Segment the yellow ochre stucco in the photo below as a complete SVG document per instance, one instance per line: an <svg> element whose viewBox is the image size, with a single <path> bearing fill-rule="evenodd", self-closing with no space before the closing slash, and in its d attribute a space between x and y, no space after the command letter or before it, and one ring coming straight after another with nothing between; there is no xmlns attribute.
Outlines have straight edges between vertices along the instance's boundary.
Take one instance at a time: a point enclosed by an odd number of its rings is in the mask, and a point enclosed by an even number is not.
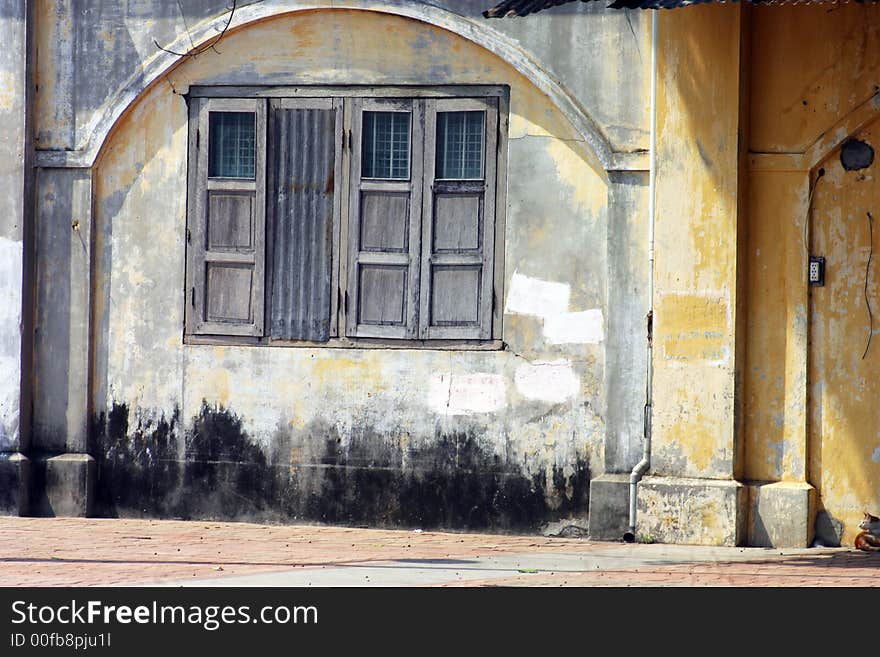
<svg viewBox="0 0 880 657"><path fill-rule="evenodd" d="M880 512L880 403L880 358L875 344L862 360L870 328L865 293L874 309L880 307L876 261L868 272L869 232L866 213L880 214L880 189L876 181L876 164L861 171L844 171L840 161L840 143L854 136L876 147L880 131L873 122L879 115L873 98L880 69L880 12L873 6L843 4L834 6L756 7L750 11L749 111L748 158L747 300L746 363L744 370L745 480L809 483L818 491L819 526L835 528L843 544L851 544L863 511ZM806 274L809 253L826 257L826 286L809 288Z"/></svg>
<svg viewBox="0 0 880 657"><path fill-rule="evenodd" d="M876 259L868 271L870 249L867 213L880 217L880 191L874 165L861 171L844 171L840 161L840 146L852 136L878 147L877 81L880 77L880 10L856 4L808 7L701 6L659 14L658 150L654 312L654 445L651 474L697 480L737 480L750 486L750 499L735 515L751 525L742 541L763 540L752 535L769 517L757 491L762 485L777 481L790 488L767 487L763 495L818 494L796 512L819 516L816 523L824 538L851 544L863 511L880 512L880 345L874 343L862 359L870 329L866 298L880 321L880 282ZM826 286L809 288L806 271L810 253L826 257ZM699 523L702 511L696 507L685 515ZM874 224L874 245L880 238L880 225ZM812 529L813 517L801 518Z"/></svg>
<svg viewBox="0 0 880 657"><path fill-rule="evenodd" d="M683 477L733 478L734 474L734 384L737 281L737 147L738 113L729 110L738 106L740 10L737 6L711 6L659 14L658 132L654 288L654 436L652 472Z"/></svg>

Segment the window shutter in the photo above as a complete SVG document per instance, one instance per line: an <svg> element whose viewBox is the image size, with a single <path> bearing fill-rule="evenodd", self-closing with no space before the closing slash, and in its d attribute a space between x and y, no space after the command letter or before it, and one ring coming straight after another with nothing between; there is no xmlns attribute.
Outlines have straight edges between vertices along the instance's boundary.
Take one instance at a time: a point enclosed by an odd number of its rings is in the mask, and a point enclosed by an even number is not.
<svg viewBox="0 0 880 657"><path fill-rule="evenodd" d="M186 333L247 336L263 335L265 206L265 101L254 99L202 99L192 103L192 111L197 112L196 131L190 140L190 181L188 247L189 256L186 325Z"/></svg>
<svg viewBox="0 0 880 657"><path fill-rule="evenodd" d="M327 341L336 331L336 296L332 292L336 287L333 248L338 225L335 186L340 177L342 120L341 101L327 98L295 99L274 100L271 105L269 148L269 251L272 263L269 302L269 333L273 338Z"/></svg>
<svg viewBox="0 0 880 657"><path fill-rule="evenodd" d="M418 304L422 170L423 162L423 115L421 102L408 100L361 99L352 99L351 184L350 188L348 238L349 252L346 320L348 335L360 337L416 338L418 329Z"/></svg>
<svg viewBox="0 0 880 657"><path fill-rule="evenodd" d="M419 337L423 339L490 339L492 330L493 258L494 253L497 123L497 98L430 99L426 101L426 142L425 151Z"/></svg>

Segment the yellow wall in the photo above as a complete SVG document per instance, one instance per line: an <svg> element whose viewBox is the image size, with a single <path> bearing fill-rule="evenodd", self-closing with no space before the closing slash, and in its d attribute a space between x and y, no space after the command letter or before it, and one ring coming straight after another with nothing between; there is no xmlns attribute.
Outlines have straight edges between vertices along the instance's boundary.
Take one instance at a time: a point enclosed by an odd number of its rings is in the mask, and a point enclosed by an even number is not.
<svg viewBox="0 0 880 657"><path fill-rule="evenodd" d="M878 429L880 354L861 359L868 332L864 293L868 246L866 211L880 215L880 190L874 180L876 165L862 172L843 172L837 147L848 135L859 133L877 148L880 131L867 125L879 114L872 99L880 74L880 9L871 5L849 4L828 6L755 7L751 13L750 128L748 243L748 320L745 389L746 479L768 481L807 481L818 488L820 508L843 527L842 543L850 545L863 511L880 512L880 435ZM828 279L825 287L809 290L806 282L807 238L813 253L827 257ZM809 222L810 181L822 167L827 173L817 184ZM867 284L873 307L880 309L880 300L874 297L878 273L873 268Z"/></svg>
<svg viewBox="0 0 880 657"><path fill-rule="evenodd" d="M806 359L807 331L806 254L804 225L808 192L806 176L803 172L751 170L749 187L748 286L747 362L744 391L746 422L745 477L751 480L768 481L806 481Z"/></svg>
<svg viewBox="0 0 880 657"><path fill-rule="evenodd" d="M810 370L810 478L819 490L825 511L844 523L846 540L851 540L863 511L877 512L880 506L880 371L880 339L868 341L871 326L866 301L870 302L872 309L880 312L880 273L873 258L870 269L872 227L868 225L868 212L878 217L873 243L880 246L880 179L874 166L858 171L844 171L837 152L823 164L826 173L816 188L812 218L812 250L826 257L827 269L826 286L811 290ZM879 121L858 133L858 138L880 147L880 125ZM880 318L875 318L874 329L880 329Z"/></svg>
<svg viewBox="0 0 880 657"><path fill-rule="evenodd" d="M737 355L735 336L738 318L737 263L739 170L738 147L740 82L739 65L741 8L737 5L707 5L659 15L658 148L654 315L654 440L651 469L654 474L719 479L733 479L738 463L736 388Z"/></svg>
<svg viewBox="0 0 880 657"><path fill-rule="evenodd" d="M880 10L868 4L847 3L830 5L771 7L755 6L752 12L752 97L750 150L758 152L803 152L825 131L875 93L880 63Z"/></svg>

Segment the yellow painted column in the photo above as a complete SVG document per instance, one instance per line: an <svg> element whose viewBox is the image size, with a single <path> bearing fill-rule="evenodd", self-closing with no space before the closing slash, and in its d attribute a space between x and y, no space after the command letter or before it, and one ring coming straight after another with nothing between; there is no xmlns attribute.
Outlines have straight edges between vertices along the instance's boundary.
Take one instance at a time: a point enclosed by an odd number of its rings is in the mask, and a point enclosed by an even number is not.
<svg viewBox="0 0 880 657"><path fill-rule="evenodd" d="M816 491L807 481L808 447L807 439L808 263L808 234L809 176L807 171L786 168L784 159L766 155L752 155L749 166L749 205L747 297L748 305L746 360L744 379L744 479L749 491L749 519L746 539L750 546L805 547L813 540Z"/></svg>
<svg viewBox="0 0 880 657"><path fill-rule="evenodd" d="M741 244L745 237L740 154L743 75L743 6L711 4L660 13L658 35L657 164L656 187L654 316L653 443L650 472L639 487L637 532L665 542L731 545L745 541L746 489L736 481L742 465L740 375L745 334L737 329L743 322Z"/></svg>

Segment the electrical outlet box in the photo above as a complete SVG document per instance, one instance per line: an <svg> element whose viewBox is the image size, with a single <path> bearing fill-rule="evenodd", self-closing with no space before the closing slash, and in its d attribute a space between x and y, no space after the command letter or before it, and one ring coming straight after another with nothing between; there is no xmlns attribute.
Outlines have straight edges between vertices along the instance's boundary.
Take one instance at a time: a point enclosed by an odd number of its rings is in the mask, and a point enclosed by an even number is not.
<svg viewBox="0 0 880 657"><path fill-rule="evenodd" d="M809 261L809 284L812 286L824 286L825 280L825 258L820 256L810 256Z"/></svg>

